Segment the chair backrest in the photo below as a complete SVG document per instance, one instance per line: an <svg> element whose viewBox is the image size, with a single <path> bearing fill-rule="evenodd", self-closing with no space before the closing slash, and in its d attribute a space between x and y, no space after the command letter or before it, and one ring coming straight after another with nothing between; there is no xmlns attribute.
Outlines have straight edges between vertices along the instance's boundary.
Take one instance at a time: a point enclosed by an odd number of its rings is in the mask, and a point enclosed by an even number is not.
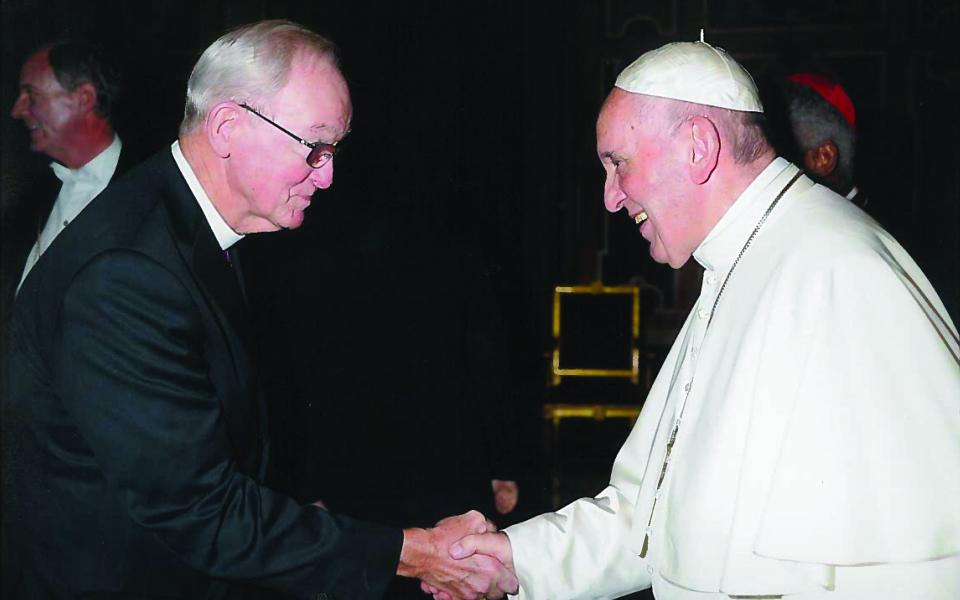
<svg viewBox="0 0 960 600"><path fill-rule="evenodd" d="M634 384L639 383L639 351L637 343L640 330L640 295L638 286L607 286L596 284L587 286L556 286L553 300L553 335L555 343L552 356L550 385L559 385L564 377L623 378Z"/></svg>

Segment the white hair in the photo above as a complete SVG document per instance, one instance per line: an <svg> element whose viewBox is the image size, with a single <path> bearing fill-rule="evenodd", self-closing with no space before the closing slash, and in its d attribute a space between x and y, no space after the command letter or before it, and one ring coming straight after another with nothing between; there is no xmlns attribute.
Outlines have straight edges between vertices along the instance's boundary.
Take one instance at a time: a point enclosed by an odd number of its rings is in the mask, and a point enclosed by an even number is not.
<svg viewBox="0 0 960 600"><path fill-rule="evenodd" d="M267 20L239 27L227 33L211 44L203 53L194 67L188 81L183 120L180 127L181 135L193 131L207 116L210 109L218 103L227 100L248 103L254 98L271 97L286 84L293 58L298 52L306 52L328 60L336 67L338 63L337 48L333 42L295 23L285 20Z"/></svg>
<svg viewBox="0 0 960 600"><path fill-rule="evenodd" d="M663 126L672 135L682 125L694 117L704 117L710 120L717 128L723 144L729 144L730 153L736 164L750 164L769 153L772 149L765 132L765 117L762 112L742 111L701 104L680 100L643 96L644 100L640 104L640 111L648 110L652 102L666 102L666 121Z"/></svg>

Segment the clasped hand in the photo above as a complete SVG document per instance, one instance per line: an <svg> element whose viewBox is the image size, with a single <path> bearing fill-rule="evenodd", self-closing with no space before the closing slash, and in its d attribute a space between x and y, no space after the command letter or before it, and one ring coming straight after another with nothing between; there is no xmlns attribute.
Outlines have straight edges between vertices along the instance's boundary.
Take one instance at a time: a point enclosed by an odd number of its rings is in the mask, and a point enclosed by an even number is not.
<svg viewBox="0 0 960 600"><path fill-rule="evenodd" d="M473 600L480 598L496 600L517 592L518 584L513 564L509 540L505 534L497 532L496 526L477 511L471 511L462 515L445 519L437 523L435 528L427 531L432 534L437 559L433 569L421 576L421 589L436 600Z"/></svg>

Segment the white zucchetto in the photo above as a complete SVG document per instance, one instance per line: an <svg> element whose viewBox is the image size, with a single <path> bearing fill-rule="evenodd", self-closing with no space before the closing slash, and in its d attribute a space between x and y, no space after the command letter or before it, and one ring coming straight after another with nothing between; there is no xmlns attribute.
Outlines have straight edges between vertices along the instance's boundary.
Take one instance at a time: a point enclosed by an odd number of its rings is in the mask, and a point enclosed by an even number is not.
<svg viewBox="0 0 960 600"><path fill-rule="evenodd" d="M675 42L645 53L621 72L614 86L629 92L747 112L764 112L756 85L749 73L723 50L704 42Z"/></svg>

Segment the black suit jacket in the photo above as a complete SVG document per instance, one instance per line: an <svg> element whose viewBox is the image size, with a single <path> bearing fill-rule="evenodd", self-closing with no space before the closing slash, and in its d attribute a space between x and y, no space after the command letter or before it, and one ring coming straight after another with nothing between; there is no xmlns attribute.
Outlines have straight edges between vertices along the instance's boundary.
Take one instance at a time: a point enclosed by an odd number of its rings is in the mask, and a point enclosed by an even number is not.
<svg viewBox="0 0 960 600"><path fill-rule="evenodd" d="M267 461L266 423L251 353L245 310L238 282L170 154L166 149L111 186L86 209L41 258L20 290L14 307L11 389L14 452L11 484L16 495L10 523L13 542L27 560L25 597L83 597L88 594L175 598L234 597L230 581L247 580L305 597L323 591L347 599L378 598L396 567L402 540L401 531L334 516L276 493L260 484Z"/></svg>

